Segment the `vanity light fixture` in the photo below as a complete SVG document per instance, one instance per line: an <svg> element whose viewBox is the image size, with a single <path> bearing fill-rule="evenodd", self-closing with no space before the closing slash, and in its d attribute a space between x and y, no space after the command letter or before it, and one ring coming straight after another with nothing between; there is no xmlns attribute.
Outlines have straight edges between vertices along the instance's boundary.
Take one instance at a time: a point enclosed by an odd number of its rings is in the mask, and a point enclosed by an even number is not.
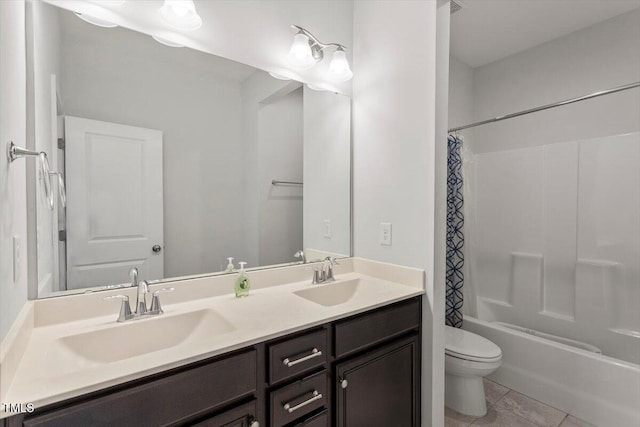
<svg viewBox="0 0 640 427"><path fill-rule="evenodd" d="M119 26L112 22L99 18L85 14L80 12L74 11L73 13L78 17L84 21L93 25L105 28L114 28Z"/></svg>
<svg viewBox="0 0 640 427"><path fill-rule="evenodd" d="M118 27L118 25L110 21L97 17L93 15L89 15L76 11L72 12L78 17L84 21L97 26L105 28L113 28ZM91 2L101 6L115 7L123 5L125 2L125 0L94 0Z"/></svg>
<svg viewBox="0 0 640 427"><path fill-rule="evenodd" d="M112 6L120 6L124 4L125 2L125 0L93 0L93 2L101 5Z"/></svg>
<svg viewBox="0 0 640 427"><path fill-rule="evenodd" d="M193 0L164 0L164 4L160 9L160 14L165 21L172 26L178 29L191 31L200 28L202 24L202 20L196 10Z"/></svg>
<svg viewBox="0 0 640 427"><path fill-rule="evenodd" d="M159 36L151 35L152 38L159 43L169 47L180 48L184 47L184 45L177 43L165 38Z"/></svg>
<svg viewBox="0 0 640 427"><path fill-rule="evenodd" d="M270 75L276 79L285 81L292 80L292 78L278 73L273 72L269 72Z"/></svg>
<svg viewBox="0 0 640 427"><path fill-rule="evenodd" d="M339 82L343 82L349 80L353 77L353 73L350 68L348 61L347 61L345 52L343 47L339 47L333 54L332 59L329 66L329 77L332 81Z"/></svg>
<svg viewBox="0 0 640 427"><path fill-rule="evenodd" d="M321 43L315 36L305 29L296 25L290 26L296 33L287 58L288 64L295 68L303 70L309 69L322 60L324 56L324 50L330 47L335 48L329 68L329 79L336 82L341 82L346 81L352 78L353 74L349 66L345 53L346 46L336 43Z"/></svg>

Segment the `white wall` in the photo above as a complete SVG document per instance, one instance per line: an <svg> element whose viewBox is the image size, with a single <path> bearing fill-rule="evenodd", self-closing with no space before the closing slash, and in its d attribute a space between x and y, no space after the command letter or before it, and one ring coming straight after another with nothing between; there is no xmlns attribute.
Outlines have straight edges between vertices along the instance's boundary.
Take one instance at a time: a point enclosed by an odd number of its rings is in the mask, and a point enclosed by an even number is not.
<svg viewBox="0 0 640 427"><path fill-rule="evenodd" d="M242 217L236 213L244 207L243 178L247 171L243 170L241 82L220 76L206 66L211 56L194 51L174 49L160 45L145 35L118 28L98 31L108 31L109 37L85 38L80 39L66 32L63 39L63 78L61 85L65 114L74 116L159 130L163 131L164 205L164 243L165 277L172 277L223 270L228 256L242 257ZM204 66L191 67L193 61Z"/></svg>
<svg viewBox="0 0 640 427"><path fill-rule="evenodd" d="M287 93L298 87L300 83L275 79L264 72L257 72L248 77L242 84L242 112L243 158L242 163L248 172L243 174L243 192L245 199L245 208L241 215L243 223L243 246L245 250L242 261L248 262L248 266L254 266L259 265L259 246L260 198L260 176L257 172L260 165L258 120L261 103L275 94L281 93Z"/></svg>
<svg viewBox="0 0 640 427"><path fill-rule="evenodd" d="M26 186L26 162L34 159L20 159L10 164L3 158L0 162L0 341L4 338L17 315L27 300L27 261ZM0 142L3 151L6 142L12 140L18 145L24 146L26 141L26 78L25 25L25 5L23 1L0 2L0 25L2 32L0 39L0 119ZM14 236L20 241L20 247L18 255L20 260L16 280L14 280L13 243Z"/></svg>
<svg viewBox="0 0 640 427"><path fill-rule="evenodd" d="M481 120L530 108L634 82L640 81L640 54L638 48L640 37L640 8L630 12L474 70L473 90L474 112L474 121ZM518 148L563 141L570 141L638 131L640 127L640 88L623 92L476 128L474 137L467 141L476 153Z"/></svg>
<svg viewBox="0 0 640 427"><path fill-rule="evenodd" d="M307 259L311 259L311 250L336 256L350 256L351 166L351 99L346 96L326 91L315 91L305 86L303 103L304 129L304 248L307 253ZM330 222L330 237L325 237L325 220Z"/></svg>
<svg viewBox="0 0 640 427"><path fill-rule="evenodd" d="M303 188L299 186L273 186L272 180L303 181L303 98L302 87L296 89L261 106L258 113L258 153L259 159L258 170L260 195L259 220L259 265L272 265L294 260L294 253L303 248ZM252 173L249 168L245 173Z"/></svg>
<svg viewBox="0 0 640 427"><path fill-rule="evenodd" d="M451 54L449 60L449 77L448 118L449 128L452 128L469 124L474 122L473 83L474 73L474 69ZM466 136L469 131L465 131Z"/></svg>
<svg viewBox="0 0 640 427"><path fill-rule="evenodd" d="M440 324L444 319L432 319L430 314L434 287L435 144L436 126L436 2L390 1L354 2L354 54L353 105L355 256L422 268L426 270L427 291L423 323L425 339L423 366L422 425L443 425L443 406L440 398L443 388L433 383L432 373L445 367L433 367L432 352L441 352L443 348L433 348L431 338L435 324ZM389 222L393 224L392 246L381 246L378 241L380 222Z"/></svg>

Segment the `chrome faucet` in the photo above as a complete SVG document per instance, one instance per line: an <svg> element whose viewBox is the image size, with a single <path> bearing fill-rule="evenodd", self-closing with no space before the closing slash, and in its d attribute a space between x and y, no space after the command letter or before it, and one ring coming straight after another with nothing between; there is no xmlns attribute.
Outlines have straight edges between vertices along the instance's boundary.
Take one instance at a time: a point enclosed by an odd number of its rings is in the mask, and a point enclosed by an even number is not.
<svg viewBox="0 0 640 427"><path fill-rule="evenodd" d="M130 269L129 274L131 281L131 286L137 288L137 295L135 309L135 315L141 315L147 313L147 305L146 296L149 292L148 282L144 281L138 282L138 269L134 267Z"/></svg>
<svg viewBox="0 0 640 427"><path fill-rule="evenodd" d="M323 283L334 282L335 278L333 272L333 267L339 264L334 257L328 256L323 260L322 266L314 269L314 273L312 281L312 284L319 284Z"/></svg>
<svg viewBox="0 0 640 427"><path fill-rule="evenodd" d="M306 264L307 262L305 254L303 250L299 250L294 254L294 258L301 258L301 260L302 264Z"/></svg>
<svg viewBox="0 0 640 427"><path fill-rule="evenodd" d="M102 298L108 300L118 299L122 301L119 316L117 322L123 322L129 320L141 318L143 316L148 316L159 315L163 313L160 302L159 294L163 292L171 292L176 288L165 288L154 291L152 295L152 302L150 310L147 304L146 295L150 293L148 282L146 280L138 281L138 269L134 267L129 272L131 280L131 286L136 288L137 297L136 301L135 312L132 312L129 301L128 295L115 295Z"/></svg>

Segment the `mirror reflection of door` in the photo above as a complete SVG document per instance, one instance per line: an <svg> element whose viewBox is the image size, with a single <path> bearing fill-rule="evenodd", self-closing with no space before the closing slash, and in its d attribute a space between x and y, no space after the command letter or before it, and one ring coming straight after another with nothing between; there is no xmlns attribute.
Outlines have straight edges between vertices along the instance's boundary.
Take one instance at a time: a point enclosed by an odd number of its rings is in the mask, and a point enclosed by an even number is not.
<svg viewBox="0 0 640 427"><path fill-rule="evenodd" d="M164 277L163 241L162 131L65 116L67 193L67 290L99 285L110 285L126 282L128 270L133 267L138 267L142 277Z"/></svg>

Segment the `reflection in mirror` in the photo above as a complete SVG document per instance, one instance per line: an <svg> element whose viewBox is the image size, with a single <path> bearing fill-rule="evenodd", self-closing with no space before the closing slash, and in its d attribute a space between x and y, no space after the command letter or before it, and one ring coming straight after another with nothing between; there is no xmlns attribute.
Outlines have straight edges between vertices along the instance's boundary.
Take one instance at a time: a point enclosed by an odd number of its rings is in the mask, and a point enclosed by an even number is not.
<svg viewBox="0 0 640 427"><path fill-rule="evenodd" d="M31 2L30 62L33 78L34 149L47 152L54 170L64 176L67 194L66 208L58 203L52 211L45 206L42 178L35 178L38 296L45 296L65 291L128 283L128 269L138 267L142 279L157 280L225 271L232 256L234 265L245 260L250 268L301 261L293 255L302 249L309 261L329 256L350 256L350 99L342 95L312 90L298 82L275 79L262 70L187 48L173 48L158 43L147 35L122 28L100 28L79 20L73 13L38 1Z"/></svg>

